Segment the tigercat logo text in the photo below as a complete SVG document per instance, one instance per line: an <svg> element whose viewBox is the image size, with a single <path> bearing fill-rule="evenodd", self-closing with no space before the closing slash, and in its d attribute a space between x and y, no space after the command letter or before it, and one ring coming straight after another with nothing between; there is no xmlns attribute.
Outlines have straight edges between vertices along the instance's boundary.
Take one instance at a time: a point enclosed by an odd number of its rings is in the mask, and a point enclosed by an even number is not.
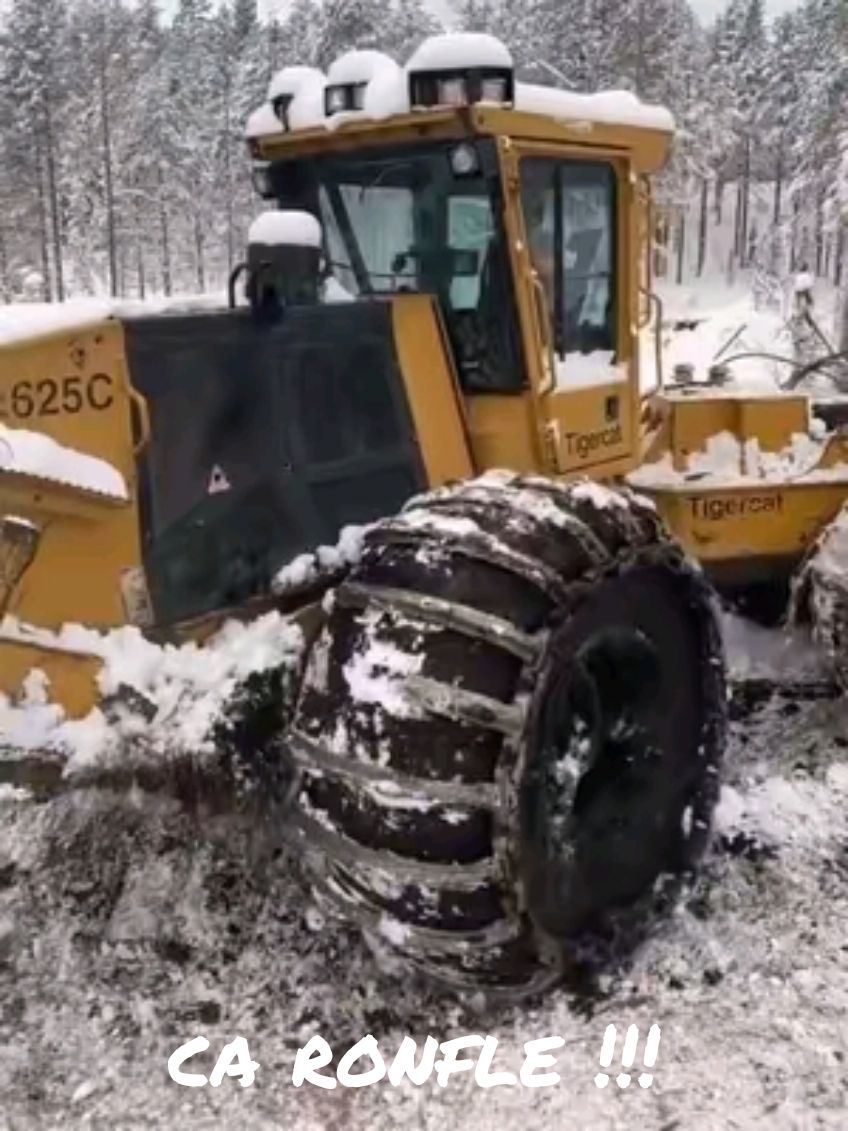
<svg viewBox="0 0 848 1131"><path fill-rule="evenodd" d="M621 424L600 431L588 433L567 433L564 438L568 456L575 456L584 461L601 450L622 445L624 441L624 436Z"/></svg>
<svg viewBox="0 0 848 1131"><path fill-rule="evenodd" d="M764 515L777 515L783 513L784 499L781 494L770 494L768 495L753 495L736 497L730 496L713 496L705 498L690 498L690 505L693 518L700 521L715 522Z"/></svg>

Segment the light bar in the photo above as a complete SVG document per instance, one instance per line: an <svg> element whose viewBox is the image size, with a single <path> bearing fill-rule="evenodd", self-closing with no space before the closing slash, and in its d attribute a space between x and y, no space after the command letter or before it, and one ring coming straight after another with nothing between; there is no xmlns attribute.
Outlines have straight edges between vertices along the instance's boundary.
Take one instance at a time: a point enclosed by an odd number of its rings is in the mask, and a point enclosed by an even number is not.
<svg viewBox="0 0 848 1131"><path fill-rule="evenodd" d="M483 102L511 105L514 101L514 74L511 69L498 67L480 67L435 71L410 73L410 103L413 108L457 107L468 106Z"/></svg>

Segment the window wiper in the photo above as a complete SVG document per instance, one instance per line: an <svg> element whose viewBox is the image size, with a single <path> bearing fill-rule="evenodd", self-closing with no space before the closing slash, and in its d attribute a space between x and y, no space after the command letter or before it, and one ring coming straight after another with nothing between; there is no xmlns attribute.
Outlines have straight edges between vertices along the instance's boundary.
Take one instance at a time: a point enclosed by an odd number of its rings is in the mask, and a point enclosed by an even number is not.
<svg viewBox="0 0 848 1131"><path fill-rule="evenodd" d="M389 174L400 169L404 169L411 168L411 163L408 161L397 161L383 167L371 181L363 184L360 189L359 198L359 202L362 203L367 192L372 189L380 186ZM412 192L412 184L401 186Z"/></svg>

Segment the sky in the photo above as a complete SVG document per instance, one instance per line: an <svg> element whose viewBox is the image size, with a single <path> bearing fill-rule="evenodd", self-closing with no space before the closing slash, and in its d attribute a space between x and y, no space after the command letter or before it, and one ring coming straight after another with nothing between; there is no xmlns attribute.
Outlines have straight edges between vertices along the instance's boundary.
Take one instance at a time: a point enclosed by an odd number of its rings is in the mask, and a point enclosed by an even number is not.
<svg viewBox="0 0 848 1131"><path fill-rule="evenodd" d="M705 23L711 21L726 5L726 0L692 0L693 7ZM771 16L778 15L798 6L800 0L766 0L767 13ZM258 0L260 7L266 10L276 7L285 7L286 0ZM177 6L177 0L159 0L160 6L165 13L170 15ZM450 0L431 0L431 6L433 10L439 12L449 7Z"/></svg>
<svg viewBox="0 0 848 1131"><path fill-rule="evenodd" d="M724 0L692 0L693 7L704 22L711 21L726 5ZM766 8L769 16L777 16L798 6L800 0L766 0Z"/></svg>

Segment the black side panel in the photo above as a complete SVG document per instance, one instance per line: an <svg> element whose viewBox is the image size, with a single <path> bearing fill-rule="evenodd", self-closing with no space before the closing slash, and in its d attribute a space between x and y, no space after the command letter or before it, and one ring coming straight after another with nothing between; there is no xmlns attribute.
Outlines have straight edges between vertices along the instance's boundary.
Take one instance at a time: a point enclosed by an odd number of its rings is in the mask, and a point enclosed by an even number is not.
<svg viewBox="0 0 848 1131"><path fill-rule="evenodd" d="M302 552L336 542L340 528L391 514L426 483L393 342L390 303L371 302L289 309L279 324L257 326L246 312L204 313L132 320L125 323L131 380L149 402L153 439L141 462L143 531L147 571L158 624L170 624L266 594L278 569Z"/></svg>

